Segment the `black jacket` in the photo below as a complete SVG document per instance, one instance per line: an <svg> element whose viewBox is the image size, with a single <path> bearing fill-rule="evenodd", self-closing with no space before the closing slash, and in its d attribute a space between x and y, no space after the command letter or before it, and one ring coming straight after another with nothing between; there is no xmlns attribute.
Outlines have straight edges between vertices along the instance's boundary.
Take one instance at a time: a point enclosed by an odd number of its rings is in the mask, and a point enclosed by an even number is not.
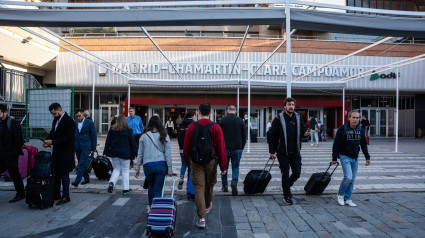
<svg viewBox="0 0 425 238"><path fill-rule="evenodd" d="M349 121L342 126L338 128L335 139L334 140L332 158L333 161L337 161L337 158L339 158L339 155L344 155L357 160L360 149L360 146L367 160L369 160L370 156L368 152L367 144L365 136L365 129L359 126L359 125L354 129L349 126Z"/></svg>
<svg viewBox="0 0 425 238"><path fill-rule="evenodd" d="M287 140L289 145L295 146L295 149L286 148L288 147L285 143L285 138L284 133L280 119L279 115L275 117L272 123L272 126L269 131L269 140L268 138L269 146L269 153L272 154L278 153L279 154L287 155L286 151L291 152L295 152L299 151L297 147L297 134L289 133L287 130L287 136L288 136ZM300 119L299 132L299 149L301 149L302 139L306 131L306 127L301 117ZM284 112L285 123L290 123L297 128L298 126L296 120L296 116L294 113L291 118ZM288 130L291 127L287 126Z"/></svg>
<svg viewBox="0 0 425 238"><path fill-rule="evenodd" d="M234 114L228 114L228 115L222 118L220 122L220 125L222 129L225 142L225 146L227 150L243 150L247 140L246 129L244 121L240 118Z"/></svg>
<svg viewBox="0 0 425 238"><path fill-rule="evenodd" d="M125 160L129 160L134 158L137 154L136 143L131 129L127 129L122 131L115 131L111 128L108 132L107 138L105 143L104 154L109 157L117 157Z"/></svg>
<svg viewBox="0 0 425 238"><path fill-rule="evenodd" d="M15 157L23 153L21 148L24 142L22 135L22 129L18 121L7 116L6 118L0 121L0 151L1 157ZM7 127L7 121L10 120L10 131Z"/></svg>
<svg viewBox="0 0 425 238"><path fill-rule="evenodd" d="M195 121L191 118L187 118L181 123L178 129L178 135L177 135L179 147L180 150L183 150L184 142L184 140L188 126ZM181 151L180 151L181 153L183 152Z"/></svg>
<svg viewBox="0 0 425 238"><path fill-rule="evenodd" d="M57 127L55 132L55 125L59 118L55 118L52 123L52 128L47 138L52 140L53 147L52 156L52 165L54 173L59 174L63 174L71 172L75 167L75 124L73 119L65 112Z"/></svg>

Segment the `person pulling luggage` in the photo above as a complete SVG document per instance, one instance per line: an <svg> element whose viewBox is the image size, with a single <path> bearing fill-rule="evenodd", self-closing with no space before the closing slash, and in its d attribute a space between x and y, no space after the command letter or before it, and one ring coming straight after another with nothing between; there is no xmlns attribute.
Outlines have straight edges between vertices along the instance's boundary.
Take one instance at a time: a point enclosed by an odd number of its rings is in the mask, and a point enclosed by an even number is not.
<svg viewBox="0 0 425 238"><path fill-rule="evenodd" d="M76 128L75 129L75 152L78 159L78 171L77 176L75 180L72 185L77 188L82 179L84 176L84 181L80 184L86 184L90 182L90 178L87 169L91 161L90 154L96 151L97 140L97 136L94 124L92 120L85 118L83 109L77 109L75 113L76 120L75 121Z"/></svg>
<svg viewBox="0 0 425 238"><path fill-rule="evenodd" d="M171 150L170 139L159 117L155 116L152 116L149 121L146 127L146 131L142 136L139 142L139 148L137 157L136 172L135 177L139 179L141 165L143 164L144 173L148 182L148 195L149 207L152 203L153 198L157 197L161 197L165 177L166 173L169 176L173 176Z"/></svg>
<svg viewBox="0 0 425 238"><path fill-rule="evenodd" d="M365 134L365 129L360 126L359 123L360 115L358 111L354 110L349 113L348 118L348 122L338 128L333 146L332 161L333 165L337 163L337 159L339 158L342 166L344 177L341 182L337 196L337 201L339 205L343 206L346 204L352 207L358 206L352 201L351 197L358 168L358 156L360 148L361 148L366 160L365 166L370 166L370 157L368 150Z"/></svg>
<svg viewBox="0 0 425 238"><path fill-rule="evenodd" d="M284 111L279 114L272 122L272 126L269 132L269 151L271 159L275 159L275 154L276 154L279 162L282 175L282 186L284 198L284 202L289 205L293 204L291 191L290 187L295 183L300 176L301 170L301 157L300 153L301 147L301 138L310 136L310 132L307 130L303 121L299 114L295 112L295 106L296 100L293 98L286 98L284 101ZM289 176L289 168L291 168L292 172L291 176Z"/></svg>
<svg viewBox="0 0 425 238"><path fill-rule="evenodd" d="M13 181L16 192L15 197L10 200L9 199L9 203L17 202L25 198L25 193L23 181L20 173L18 167L18 159L20 154L22 154L22 150L21 148L24 143L22 135L22 130L19 122L13 119L8 116L7 106L4 104L0 104L0 155L1 153L0 162L0 173L2 173L7 170L8 170Z"/></svg>

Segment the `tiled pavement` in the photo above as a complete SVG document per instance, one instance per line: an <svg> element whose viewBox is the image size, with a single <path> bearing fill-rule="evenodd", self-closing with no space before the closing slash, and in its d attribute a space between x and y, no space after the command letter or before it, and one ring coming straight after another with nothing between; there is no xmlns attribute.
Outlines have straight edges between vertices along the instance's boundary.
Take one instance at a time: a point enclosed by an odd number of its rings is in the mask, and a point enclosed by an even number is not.
<svg viewBox="0 0 425 238"><path fill-rule="evenodd" d="M311 173L325 170L330 159L331 143L325 141L317 149L304 142L302 151L303 161L302 178L294 185L295 197L293 206L285 206L282 200L278 167L272 169L273 178L265 194L260 196L243 196L233 197L218 191L221 186L219 181L215 188L214 208L207 218L208 229L199 230L193 225L196 220L196 211L194 203L185 200L184 191L177 191L178 207L177 237L356 237L424 237L425 211L424 201L425 197L425 157L421 148L425 148L425 142L414 140L401 141L400 149L410 152L392 152L394 146L386 141L377 141L370 146L372 165L366 168L361 163L353 197L358 206L357 208L337 206L334 197L342 176L342 169L337 169L327 190L327 194L320 196L304 196L303 187ZM13 195L11 182L0 182L0 212L0 237L143 237L147 217L146 212L146 191L140 187L141 181L132 177L131 185L135 192L127 196L120 195L119 187L113 195L106 193L107 181L99 181L92 175L91 183L71 190L71 202L65 205L45 210L29 209L24 202L10 204L6 203ZM241 176L242 180L250 169L263 167L267 150L265 143L251 144L251 154L245 151L241 166ZM173 166L176 173L181 165L176 147L177 143L173 140ZM239 191L244 185L240 181ZM386 193L376 193L382 191Z"/></svg>

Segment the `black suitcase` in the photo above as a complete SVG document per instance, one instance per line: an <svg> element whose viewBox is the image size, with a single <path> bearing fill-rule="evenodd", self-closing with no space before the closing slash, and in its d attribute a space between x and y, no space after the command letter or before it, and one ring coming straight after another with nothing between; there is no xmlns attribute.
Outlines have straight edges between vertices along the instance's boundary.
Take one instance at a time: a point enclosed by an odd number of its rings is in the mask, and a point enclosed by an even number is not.
<svg viewBox="0 0 425 238"><path fill-rule="evenodd" d="M35 155L34 160L34 166L31 171L31 176L35 178L46 178L52 174L51 169L51 153L46 151L40 151Z"/></svg>
<svg viewBox="0 0 425 238"><path fill-rule="evenodd" d="M31 176L27 178L26 193L26 203L29 204L29 207L38 207L44 209L52 207L54 203L54 177L51 175L45 178L36 178Z"/></svg>
<svg viewBox="0 0 425 238"><path fill-rule="evenodd" d="M93 169L96 176L99 180L108 180L111 176L113 169L112 163L111 162L107 157L103 156L99 156L94 159L93 159L91 164Z"/></svg>
<svg viewBox="0 0 425 238"><path fill-rule="evenodd" d="M243 183L244 183L244 188L243 188L246 195L254 194L259 193L263 193L265 190L272 177L270 173L270 171L275 161L276 160L272 160L272 162L270 166L268 171L266 171L266 169L271 159L269 159L266 164L263 170L251 170L246 176Z"/></svg>
<svg viewBox="0 0 425 238"><path fill-rule="evenodd" d="M331 161L328 168L325 172L317 173L313 173L304 188L304 191L305 189L307 195L321 195L331 180L331 177L334 172L338 166L339 165L338 161L337 163L331 174L329 174L328 170L329 170L332 164L332 162Z"/></svg>

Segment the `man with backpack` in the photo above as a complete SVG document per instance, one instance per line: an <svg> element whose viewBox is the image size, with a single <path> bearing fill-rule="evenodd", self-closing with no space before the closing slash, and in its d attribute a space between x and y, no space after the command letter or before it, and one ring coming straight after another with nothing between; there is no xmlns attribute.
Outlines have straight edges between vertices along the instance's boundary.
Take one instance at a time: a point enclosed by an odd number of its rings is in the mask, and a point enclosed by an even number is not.
<svg viewBox="0 0 425 238"><path fill-rule="evenodd" d="M0 104L0 173L5 172L3 171L8 170L13 181L16 192L15 197L10 200L9 203L17 202L25 198L25 193L23 181L20 173L18 167L18 159L22 152L21 148L24 143L22 134L22 130L19 122L13 119L8 116L7 107L5 104Z"/></svg>
<svg viewBox="0 0 425 238"><path fill-rule="evenodd" d="M199 220L196 224L197 227L202 228L206 228L206 215L212 208L213 187L217 181L217 163L220 167L221 173L223 176L226 172L227 158L223 134L220 126L208 119L211 111L211 105L208 103L203 103L199 105L200 120L189 125L185 136L183 152L183 157L186 164L191 160L191 170L192 182L195 188L195 201Z"/></svg>

